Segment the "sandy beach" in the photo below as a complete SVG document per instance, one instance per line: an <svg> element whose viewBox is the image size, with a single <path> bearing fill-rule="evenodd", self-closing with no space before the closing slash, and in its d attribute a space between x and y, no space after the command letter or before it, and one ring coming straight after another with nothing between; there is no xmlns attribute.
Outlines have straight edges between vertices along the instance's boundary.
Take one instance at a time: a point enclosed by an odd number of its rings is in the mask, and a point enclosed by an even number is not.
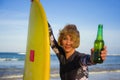
<svg viewBox="0 0 120 80"><path fill-rule="evenodd" d="M120 70L116 70L118 71L109 71L105 72L107 71L97 72L90 72L89 75L89 80L120 80ZM23 75L21 74L12 74L10 75L11 74L7 75L0 76L0 80L23 80L22 77L23 79ZM60 80L59 74L57 73L55 74L51 74L50 77L51 77L50 80Z"/></svg>

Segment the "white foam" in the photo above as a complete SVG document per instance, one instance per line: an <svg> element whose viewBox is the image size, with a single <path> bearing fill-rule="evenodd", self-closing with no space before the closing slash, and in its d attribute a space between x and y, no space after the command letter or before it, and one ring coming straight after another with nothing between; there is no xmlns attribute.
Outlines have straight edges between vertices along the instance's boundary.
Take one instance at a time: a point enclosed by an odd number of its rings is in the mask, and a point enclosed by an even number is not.
<svg viewBox="0 0 120 80"><path fill-rule="evenodd" d="M111 72L120 72L120 70L113 70L111 71L105 71L95 72L91 72L88 74L101 74Z"/></svg>
<svg viewBox="0 0 120 80"><path fill-rule="evenodd" d="M18 61L18 59L16 58L0 58L0 61Z"/></svg>
<svg viewBox="0 0 120 80"><path fill-rule="evenodd" d="M6 76L0 77L0 79L7 79L10 78L8 79L15 78L22 78L24 76L22 75L8 75L10 76Z"/></svg>
<svg viewBox="0 0 120 80"><path fill-rule="evenodd" d="M20 53L17 54L25 55L27 53L24 52L22 52Z"/></svg>

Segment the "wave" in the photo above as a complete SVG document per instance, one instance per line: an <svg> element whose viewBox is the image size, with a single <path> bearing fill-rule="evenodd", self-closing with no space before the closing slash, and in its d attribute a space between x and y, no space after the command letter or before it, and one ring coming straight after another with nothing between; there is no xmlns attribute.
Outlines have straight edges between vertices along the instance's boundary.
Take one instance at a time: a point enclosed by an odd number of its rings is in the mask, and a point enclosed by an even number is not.
<svg viewBox="0 0 120 80"><path fill-rule="evenodd" d="M22 73L21 75L9 75L1 77L0 78L1 79L5 79L6 80L7 79L11 79L15 78L19 79L17 78L22 78L23 77ZM20 80L21 80L22 79L20 79Z"/></svg>
<svg viewBox="0 0 120 80"><path fill-rule="evenodd" d="M19 58L0 58L0 61L21 61L25 59Z"/></svg>
<svg viewBox="0 0 120 80"><path fill-rule="evenodd" d="M17 54L24 55L27 53L23 52L22 52Z"/></svg>
<svg viewBox="0 0 120 80"><path fill-rule="evenodd" d="M107 54L107 56L120 56L120 54Z"/></svg>
<svg viewBox="0 0 120 80"><path fill-rule="evenodd" d="M107 69L107 71L103 70L105 71L100 71L98 72L94 71L93 73L92 71L88 74L101 74L111 72L120 72L120 70L112 70L108 71Z"/></svg>

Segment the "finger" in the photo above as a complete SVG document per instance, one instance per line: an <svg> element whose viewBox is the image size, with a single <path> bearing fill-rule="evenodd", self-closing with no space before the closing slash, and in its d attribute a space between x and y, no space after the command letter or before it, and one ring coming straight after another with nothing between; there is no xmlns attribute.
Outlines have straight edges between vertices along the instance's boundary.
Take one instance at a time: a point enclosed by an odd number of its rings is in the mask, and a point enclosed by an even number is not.
<svg viewBox="0 0 120 80"><path fill-rule="evenodd" d="M101 56L102 60L105 60L107 55L107 52L105 51L101 51Z"/></svg>
<svg viewBox="0 0 120 80"><path fill-rule="evenodd" d="M94 48L92 48L91 51L92 54L94 52Z"/></svg>
<svg viewBox="0 0 120 80"><path fill-rule="evenodd" d="M107 46L104 46L105 51L107 48Z"/></svg>
<svg viewBox="0 0 120 80"><path fill-rule="evenodd" d="M102 52L101 50L101 54L106 54L107 56L107 50L103 50Z"/></svg>
<svg viewBox="0 0 120 80"><path fill-rule="evenodd" d="M103 61L106 60L106 56L101 56L101 57Z"/></svg>

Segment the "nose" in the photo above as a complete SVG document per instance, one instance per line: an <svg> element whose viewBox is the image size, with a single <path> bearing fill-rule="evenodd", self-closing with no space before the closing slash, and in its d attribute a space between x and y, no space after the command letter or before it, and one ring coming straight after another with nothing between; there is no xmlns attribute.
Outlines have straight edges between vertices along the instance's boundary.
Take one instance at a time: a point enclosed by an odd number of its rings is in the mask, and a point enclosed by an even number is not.
<svg viewBox="0 0 120 80"><path fill-rule="evenodd" d="M71 44L71 41L68 39L66 43L67 45Z"/></svg>

